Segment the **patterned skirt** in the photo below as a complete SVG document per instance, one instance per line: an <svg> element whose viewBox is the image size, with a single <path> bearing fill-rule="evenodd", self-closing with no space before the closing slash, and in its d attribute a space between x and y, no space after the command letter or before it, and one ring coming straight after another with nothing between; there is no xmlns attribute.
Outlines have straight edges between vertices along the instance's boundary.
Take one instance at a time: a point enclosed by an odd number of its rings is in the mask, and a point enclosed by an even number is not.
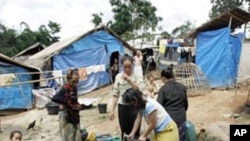
<svg viewBox="0 0 250 141"><path fill-rule="evenodd" d="M62 140L63 141L81 141L80 125L74 126L73 124L68 122L66 118L68 117L66 116L68 116L66 111L65 110L63 111L59 111L59 132L61 136Z"/></svg>
<svg viewBox="0 0 250 141"><path fill-rule="evenodd" d="M185 137L186 127L186 122L183 123L179 125L178 124L179 136L179 140L181 141L185 141Z"/></svg>

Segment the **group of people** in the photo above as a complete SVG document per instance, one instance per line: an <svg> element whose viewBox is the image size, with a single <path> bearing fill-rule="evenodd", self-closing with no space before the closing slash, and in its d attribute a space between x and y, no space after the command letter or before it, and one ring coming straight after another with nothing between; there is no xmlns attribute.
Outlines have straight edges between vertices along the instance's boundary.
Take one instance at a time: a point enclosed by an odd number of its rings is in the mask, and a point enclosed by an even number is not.
<svg viewBox="0 0 250 141"><path fill-rule="evenodd" d="M141 141L145 141L153 130L155 133L152 141L184 141L185 131L186 112L188 108L188 103L186 89L183 85L175 81L172 67L162 70L161 77L164 84L158 91L158 96L156 100L152 98L154 96L144 94L142 91L145 87L142 76L134 68L135 62L134 58L128 55L124 55L121 61L123 69L121 72L116 75L112 90L113 100L110 115L110 121L114 120L116 107L118 107L118 116L121 133L121 137L129 139L137 138ZM51 99L55 102L60 103L59 122L60 133L63 141L80 141L81 139L79 121L80 123L80 117L79 112L81 108L77 100L77 90L76 86L79 80L79 75L77 69L69 69L67 73L67 84ZM143 116L148 124L148 125L146 130L140 133L140 127ZM149 85L151 85L154 92L156 91L154 85L152 75L149 78Z"/></svg>
<svg viewBox="0 0 250 141"><path fill-rule="evenodd" d="M115 116L114 112L117 105L118 105L118 115L119 123L121 131L121 137L130 139L137 138L141 141L146 141L149 134L153 131L155 132L153 139L153 141L184 141L185 134L185 130L186 112L188 108L188 102L187 98L186 89L183 85L175 81L174 78L173 68L169 67L161 72L161 77L164 84L160 89L158 93L157 101L152 98L154 96L148 96L142 92L143 86L143 79L133 68L134 62L132 57L125 55L122 60L123 70L116 76L112 91L113 97L113 102L111 111L110 120L114 120ZM147 129L140 134L140 127L143 116L148 124ZM152 81L152 77L149 77L149 84L153 85Z"/></svg>
<svg viewBox="0 0 250 141"><path fill-rule="evenodd" d="M153 94L146 95L141 91L145 88L142 75L139 68L134 70L141 60L139 52L136 59L128 55L124 55L121 62L123 70L115 76L115 79L112 90L113 100L110 115L110 121L114 120L116 107L118 107L118 116L121 133L121 137L129 139L138 138L139 141L146 141L150 133L154 131L155 133L152 141L184 141L185 130L186 112L188 108L188 103L186 89L183 85L175 81L172 67L162 70L161 77L164 84L159 90L157 100L153 99L154 95L157 90L152 76L149 76L148 88ZM68 69L66 76L67 82L52 99L52 101L60 104L59 109L59 132L63 141L81 141L80 124L80 116L79 112L82 108L78 102L77 85L79 81L79 75L77 69ZM140 134L140 129L142 117L144 117L148 125L145 131ZM22 132L16 132L11 134L11 139L17 136L20 139L17 141L21 141Z"/></svg>

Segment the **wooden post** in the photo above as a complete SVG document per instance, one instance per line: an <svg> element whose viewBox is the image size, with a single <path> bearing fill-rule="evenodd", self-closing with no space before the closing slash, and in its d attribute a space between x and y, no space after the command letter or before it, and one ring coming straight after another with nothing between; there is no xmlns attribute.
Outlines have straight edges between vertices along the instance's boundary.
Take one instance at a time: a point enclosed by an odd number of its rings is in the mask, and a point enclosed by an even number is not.
<svg viewBox="0 0 250 141"><path fill-rule="evenodd" d="M0 119L0 133L4 132L3 131L1 124L1 117Z"/></svg>
<svg viewBox="0 0 250 141"><path fill-rule="evenodd" d="M246 22L244 25L244 41L246 37L246 32L247 24Z"/></svg>
<svg viewBox="0 0 250 141"><path fill-rule="evenodd" d="M232 16L230 16L229 23L229 25L228 25L231 30L232 19Z"/></svg>

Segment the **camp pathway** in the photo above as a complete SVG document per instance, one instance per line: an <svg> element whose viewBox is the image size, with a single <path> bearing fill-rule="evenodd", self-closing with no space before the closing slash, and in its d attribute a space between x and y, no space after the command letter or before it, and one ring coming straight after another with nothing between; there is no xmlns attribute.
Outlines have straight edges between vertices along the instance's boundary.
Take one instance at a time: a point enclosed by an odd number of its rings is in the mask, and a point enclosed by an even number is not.
<svg viewBox="0 0 250 141"><path fill-rule="evenodd" d="M243 105L246 101L247 95L247 91L243 90L238 91L235 105L235 90L215 90L208 94L203 96L195 97L189 97L189 102L188 119L195 124L196 131L204 127L206 128L210 123L217 121L224 121L230 123L241 123L248 122L249 124L249 120L242 117L235 121L232 117L224 116L236 112L240 112ZM39 141L43 141L60 140L58 130L58 115L48 115L46 109L41 110L35 109L30 111L24 112L14 115L1 117L2 123L2 127L4 128L4 132L0 134L0 140L8 140L10 131L15 129L19 129L24 133L23 140ZM96 98L98 102L91 108L80 111L81 119L81 126L86 128L88 132L93 132L99 134L110 134L116 136L120 135L120 131L118 123L117 112L114 121L110 121L108 118L108 114L99 114L98 109L96 105L98 103L108 103L108 111L110 111L112 103L111 86L108 86L84 95L83 98ZM36 119L36 125L35 130L26 131L28 124ZM141 128L144 129L145 127Z"/></svg>

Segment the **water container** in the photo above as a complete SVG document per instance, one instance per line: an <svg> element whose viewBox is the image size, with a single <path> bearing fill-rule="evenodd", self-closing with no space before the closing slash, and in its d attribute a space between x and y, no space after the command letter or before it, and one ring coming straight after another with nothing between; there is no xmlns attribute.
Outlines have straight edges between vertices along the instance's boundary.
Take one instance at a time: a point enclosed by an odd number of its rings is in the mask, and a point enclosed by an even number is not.
<svg viewBox="0 0 250 141"><path fill-rule="evenodd" d="M88 137L88 133L86 129L82 129L80 130L81 134L81 139L82 141L86 141L87 137Z"/></svg>
<svg viewBox="0 0 250 141"><path fill-rule="evenodd" d="M59 105L55 103L51 102L45 105L47 106L45 106L47 109L49 115L57 115L59 110Z"/></svg>
<svg viewBox="0 0 250 141"><path fill-rule="evenodd" d="M122 141L120 137L113 137L113 140L111 141Z"/></svg>
<svg viewBox="0 0 250 141"><path fill-rule="evenodd" d="M105 103L99 103L98 105L98 109L100 114L107 113L107 104Z"/></svg>
<svg viewBox="0 0 250 141"><path fill-rule="evenodd" d="M96 141L113 141L113 139L111 135L109 134L105 134L103 135L98 135L96 139L98 140Z"/></svg>
<svg viewBox="0 0 250 141"><path fill-rule="evenodd" d="M188 121L186 121L186 130L185 141L196 141L197 139L196 138L196 134L194 126L192 122Z"/></svg>

